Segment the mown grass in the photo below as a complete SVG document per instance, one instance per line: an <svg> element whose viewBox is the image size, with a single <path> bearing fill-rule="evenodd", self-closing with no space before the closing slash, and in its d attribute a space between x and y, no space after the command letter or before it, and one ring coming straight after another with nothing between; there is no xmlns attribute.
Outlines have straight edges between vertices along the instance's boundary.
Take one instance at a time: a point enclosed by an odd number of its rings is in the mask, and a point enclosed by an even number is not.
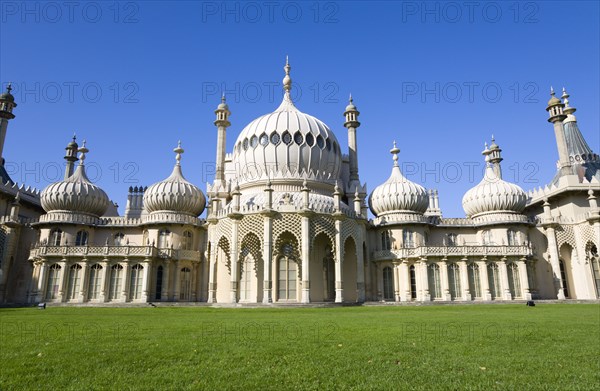
<svg viewBox="0 0 600 391"><path fill-rule="evenodd" d="M235 309L196 307L96 308L50 307L44 311L33 308L0 309L0 390L27 389L77 390L100 389L252 389L275 390L298 389L479 389L483 390L566 389L594 390L600 388L600 306L596 304L542 304L532 308L523 305L415 306L316 308L249 308Z"/></svg>

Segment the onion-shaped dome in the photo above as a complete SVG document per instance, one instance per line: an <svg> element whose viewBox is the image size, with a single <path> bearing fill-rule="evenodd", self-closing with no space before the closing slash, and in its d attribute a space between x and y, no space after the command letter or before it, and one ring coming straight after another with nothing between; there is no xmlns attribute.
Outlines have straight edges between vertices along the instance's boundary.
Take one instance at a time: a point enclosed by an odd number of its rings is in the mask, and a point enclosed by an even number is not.
<svg viewBox="0 0 600 391"><path fill-rule="evenodd" d="M91 183L86 174L84 165L85 155L88 151L84 144L80 150L81 154L80 159L80 163L73 174L65 180L54 183L46 187L41 194L41 202L43 209L47 212L67 212L91 215L97 217L103 216L109 205L110 201L106 193L99 187Z"/></svg>
<svg viewBox="0 0 600 391"><path fill-rule="evenodd" d="M403 213L422 214L427 210L429 203L429 198L426 189L420 185L408 180L402 173L399 168L397 155L400 151L394 141L394 148L390 151L393 155L394 164L391 175L385 182L374 189L369 198L369 205L372 213L379 217L391 214Z"/></svg>
<svg viewBox="0 0 600 391"><path fill-rule="evenodd" d="M282 103L274 112L262 116L252 121L242 130L235 143L233 154L233 163L237 176L237 181L241 184L261 179L266 179L269 175L301 180L307 176L317 179L334 180L339 178L342 159L340 146L334 134L325 123L310 115L303 113L296 108L290 96L291 80L289 76L290 67L287 63L285 67L286 75L283 82L285 91Z"/></svg>
<svg viewBox="0 0 600 391"><path fill-rule="evenodd" d="M465 193L462 200L463 208L467 215L472 218L480 216L489 213L521 213L526 206L527 196L523 189L515 184L504 181L501 174L500 163L501 160L499 147L493 143L491 149L485 148L482 154L486 155L486 168L484 177L480 183Z"/></svg>
<svg viewBox="0 0 600 391"><path fill-rule="evenodd" d="M181 155L184 151L180 144L174 150L177 162L173 169L171 175L167 178L148 187L143 196L143 204L147 212L151 213L160 212L173 212L187 215L196 216L200 215L204 210L206 202L205 196L200 189L186 180L183 176L180 163Z"/></svg>

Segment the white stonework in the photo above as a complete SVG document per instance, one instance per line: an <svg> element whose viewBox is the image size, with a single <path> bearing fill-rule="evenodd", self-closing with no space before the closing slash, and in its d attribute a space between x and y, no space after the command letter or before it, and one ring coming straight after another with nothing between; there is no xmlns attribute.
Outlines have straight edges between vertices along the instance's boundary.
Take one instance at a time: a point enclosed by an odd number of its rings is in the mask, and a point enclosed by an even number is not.
<svg viewBox="0 0 600 391"><path fill-rule="evenodd" d="M595 300L600 298L600 214L597 198L600 193L600 160L583 138L566 91L559 100L553 92L547 108L558 146L558 172L549 185L528 192L502 179L501 150L494 140L482 151L487 165L484 178L462 197L467 218L446 218L441 214L438 192L405 179L398 163L399 150L394 142L392 174L369 195L359 175L357 134L359 113L351 98L343 113L348 137L348 151L343 153L335 134L321 120L302 112L292 103L290 66L286 61L283 102L274 112L259 117L241 130L230 154L225 151L230 112L224 97L214 112L217 142L215 179L204 192L183 178L180 145L175 150L177 161L171 176L151 186L130 188L123 217L104 191L87 179L84 162L88 150L74 139L66 147L64 180L48 186L43 192L15 184L0 165L0 277L0 303L141 303L146 302L289 303L391 301L473 302L542 299L566 299ZM16 104L9 90L0 96L0 152ZM374 219L367 217L367 197Z"/></svg>

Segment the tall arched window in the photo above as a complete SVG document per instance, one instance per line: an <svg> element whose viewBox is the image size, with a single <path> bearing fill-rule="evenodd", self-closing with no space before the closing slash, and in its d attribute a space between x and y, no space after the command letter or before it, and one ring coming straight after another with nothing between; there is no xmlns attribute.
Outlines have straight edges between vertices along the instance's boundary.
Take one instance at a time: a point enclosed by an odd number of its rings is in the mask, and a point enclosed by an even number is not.
<svg viewBox="0 0 600 391"><path fill-rule="evenodd" d="M566 269L564 261L560 258L559 262L561 278L563 286L563 292L565 297L568 298L570 297L567 276Z"/></svg>
<svg viewBox="0 0 600 391"><path fill-rule="evenodd" d="M155 300L161 300L162 296L163 276L163 266L158 266L156 276L156 285Z"/></svg>
<svg viewBox="0 0 600 391"><path fill-rule="evenodd" d="M600 259L596 245L591 245L588 253L588 257L590 262L592 277L595 283L596 293L597 298L600 298Z"/></svg>
<svg viewBox="0 0 600 391"><path fill-rule="evenodd" d="M513 230L514 229L510 229L507 231L508 245L511 246L515 246L519 245L518 240L518 235L517 231Z"/></svg>
<svg viewBox="0 0 600 391"><path fill-rule="evenodd" d="M87 246L88 242L88 232L84 230L82 230L77 232L76 237L75 245L78 246Z"/></svg>
<svg viewBox="0 0 600 391"><path fill-rule="evenodd" d="M448 266L448 271L449 285L452 301L461 296L461 289L460 270L459 266L455 263L450 263Z"/></svg>
<svg viewBox="0 0 600 391"><path fill-rule="evenodd" d="M383 267L383 296L384 300L394 300L394 286L393 271L392 267Z"/></svg>
<svg viewBox="0 0 600 391"><path fill-rule="evenodd" d="M278 261L278 300L286 300L293 301L297 300L297 290L296 286L297 282L297 265L295 261L288 256L281 256Z"/></svg>
<svg viewBox="0 0 600 391"><path fill-rule="evenodd" d="M433 263L428 266L428 273L429 287L430 293L434 299L438 299L442 298L441 280L440 275L440 267L435 263Z"/></svg>
<svg viewBox="0 0 600 391"><path fill-rule="evenodd" d="M179 299L183 301L189 301L191 297L191 270L186 267L181 269L180 278L180 295Z"/></svg>
<svg viewBox="0 0 600 391"><path fill-rule="evenodd" d="M123 275L123 268L120 264L116 264L111 267L110 279L109 292L109 300L114 300L119 298Z"/></svg>
<svg viewBox="0 0 600 391"><path fill-rule="evenodd" d="M447 246L457 246L457 235L454 233L448 233L446 237Z"/></svg>
<svg viewBox="0 0 600 391"><path fill-rule="evenodd" d="M491 245L492 243L492 238L491 231L489 230L485 230L481 232L482 240L482 244L485 245Z"/></svg>
<svg viewBox="0 0 600 391"><path fill-rule="evenodd" d="M183 232L182 239L182 244L181 248L184 250L192 250L193 248L193 234L191 231L187 230Z"/></svg>
<svg viewBox="0 0 600 391"><path fill-rule="evenodd" d="M470 292L473 298L482 298L481 290L481 286L480 273L479 267L476 263L472 263L468 265L468 270L469 286Z"/></svg>
<svg viewBox="0 0 600 391"><path fill-rule="evenodd" d="M242 249L242 255L246 254L243 259L241 274L240 285L240 300L244 301L248 301L252 300L252 296L253 286L252 287L253 278L254 260L248 249Z"/></svg>
<svg viewBox="0 0 600 391"><path fill-rule="evenodd" d="M501 285L500 281L499 268L496 263L493 262L488 264L487 270L488 272L488 279L490 291L492 295L492 299L501 298Z"/></svg>
<svg viewBox="0 0 600 391"><path fill-rule="evenodd" d="M137 264L132 267L131 271L130 282L130 300L135 300L141 298L142 289L143 273L143 265Z"/></svg>
<svg viewBox="0 0 600 391"><path fill-rule="evenodd" d="M121 246L125 244L124 237L125 237L123 233L116 233L114 236L114 246Z"/></svg>
<svg viewBox="0 0 600 391"><path fill-rule="evenodd" d="M145 246L149 245L149 234L148 230L144 230L143 232L142 245Z"/></svg>
<svg viewBox="0 0 600 391"><path fill-rule="evenodd" d="M169 246L168 239L170 235L171 232L167 229L162 229L159 231L158 242L158 248L166 248Z"/></svg>
<svg viewBox="0 0 600 391"><path fill-rule="evenodd" d="M90 273L88 290L88 296L90 300L99 299L101 291L101 275L103 270L102 266L98 264L94 264L90 269Z"/></svg>
<svg viewBox="0 0 600 391"><path fill-rule="evenodd" d="M60 279L61 265L55 264L50 267L49 271L47 287L46 298L48 300L53 300L58 298L59 286Z"/></svg>
<svg viewBox="0 0 600 391"><path fill-rule="evenodd" d="M79 293L80 287L81 272L82 268L79 264L75 264L70 267L69 274L68 288L67 297L68 300L72 300L77 299Z"/></svg>
<svg viewBox="0 0 600 391"><path fill-rule="evenodd" d="M513 298L522 297L521 291L520 278L519 271L517 263L512 262L507 265L507 272L508 276L509 288L511 294Z"/></svg>
<svg viewBox="0 0 600 391"><path fill-rule="evenodd" d="M411 299L416 299L417 297L417 292L416 275L415 266L411 265L409 269L410 277L410 281Z"/></svg>
<svg viewBox="0 0 600 391"><path fill-rule="evenodd" d="M403 246L406 247L414 247L414 234L413 230L405 229L402 231L403 235Z"/></svg>
<svg viewBox="0 0 600 391"><path fill-rule="evenodd" d="M325 292L324 299L330 301L335 300L335 264L333 256L330 249L328 249L328 253L323 262L324 282Z"/></svg>
<svg viewBox="0 0 600 391"><path fill-rule="evenodd" d="M62 230L58 229L52 229L50 233L50 243L48 243L52 246L60 246L62 243Z"/></svg>
<svg viewBox="0 0 600 391"><path fill-rule="evenodd" d="M385 230L381 232L381 238L382 250L390 250L391 248L391 238L390 231L386 230Z"/></svg>

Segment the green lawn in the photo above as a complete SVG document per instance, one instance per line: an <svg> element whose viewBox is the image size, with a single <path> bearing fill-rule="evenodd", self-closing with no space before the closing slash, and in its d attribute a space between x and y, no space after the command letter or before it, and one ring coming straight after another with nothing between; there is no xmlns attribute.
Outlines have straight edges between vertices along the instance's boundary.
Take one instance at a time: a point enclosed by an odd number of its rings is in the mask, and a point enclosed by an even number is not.
<svg viewBox="0 0 600 391"><path fill-rule="evenodd" d="M535 308L522 305L480 305L311 308L246 308L236 309L199 307L95 308L50 307L44 311L33 308L0 309L0 390L27 389L77 390L92 389L369 389L572 389L591 390L600 388L600 306L596 304L538 304Z"/></svg>

